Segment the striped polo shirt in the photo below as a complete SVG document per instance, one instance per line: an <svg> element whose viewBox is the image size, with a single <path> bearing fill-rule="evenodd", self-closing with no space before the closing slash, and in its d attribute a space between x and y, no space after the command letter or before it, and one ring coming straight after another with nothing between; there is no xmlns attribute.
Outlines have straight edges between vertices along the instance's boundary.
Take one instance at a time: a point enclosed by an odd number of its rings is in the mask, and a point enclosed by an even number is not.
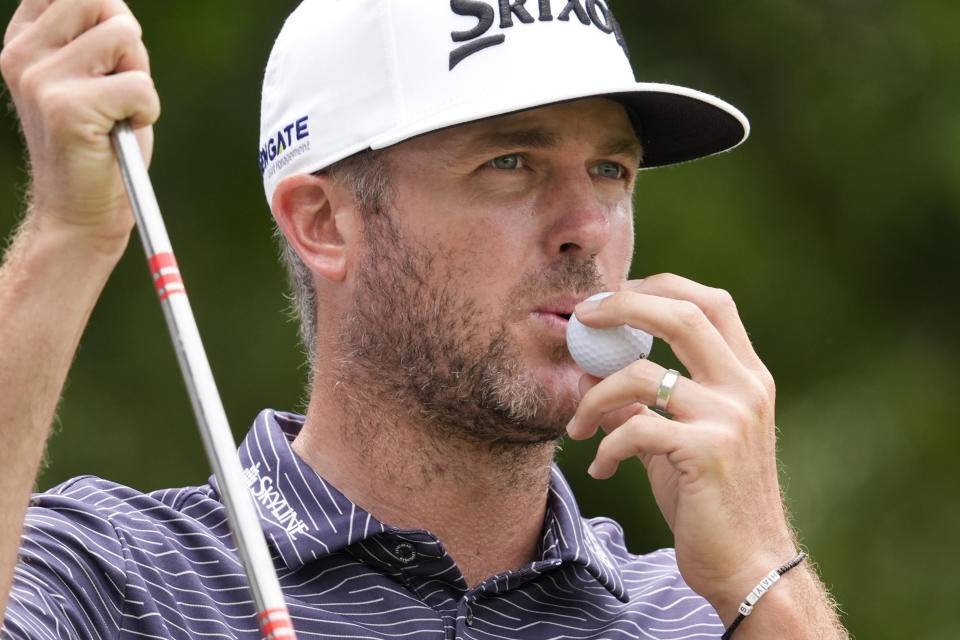
<svg viewBox="0 0 960 640"><path fill-rule="evenodd" d="M670 549L639 556L627 552L620 527L608 518L582 519L570 489L558 469L553 470L546 518L536 560L524 567L494 576L471 589L439 540L427 531L398 529L378 521L328 484L295 454L290 445L302 425L304 417L267 410L260 414L239 452L299 638L388 639L459 639L584 638L717 639L724 630L713 608L683 582ZM80 477L37 496L27 516L15 579L1 637L35 640L69 638L259 639L255 609L228 528L215 479L205 486L164 490L146 494L95 477Z"/></svg>

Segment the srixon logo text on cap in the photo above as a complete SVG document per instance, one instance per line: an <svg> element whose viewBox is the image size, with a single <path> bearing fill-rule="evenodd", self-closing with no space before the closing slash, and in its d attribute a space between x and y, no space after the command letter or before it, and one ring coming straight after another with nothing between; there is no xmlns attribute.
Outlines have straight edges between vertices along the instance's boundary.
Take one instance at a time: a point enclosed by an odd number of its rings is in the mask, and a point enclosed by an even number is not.
<svg viewBox="0 0 960 640"><path fill-rule="evenodd" d="M526 8L527 0L450 0L451 9L457 15L477 18L478 24L470 30L451 32L453 43L463 43L450 52L449 66L450 70L467 57L481 50L504 43L506 39L506 34L487 35L499 17L499 27L501 31L514 27L515 20L527 26L536 22L571 21L571 15L584 25L595 27L615 38L629 58L629 53L619 24L604 0L530 0L530 8ZM554 9L562 5L559 12L554 15Z"/></svg>

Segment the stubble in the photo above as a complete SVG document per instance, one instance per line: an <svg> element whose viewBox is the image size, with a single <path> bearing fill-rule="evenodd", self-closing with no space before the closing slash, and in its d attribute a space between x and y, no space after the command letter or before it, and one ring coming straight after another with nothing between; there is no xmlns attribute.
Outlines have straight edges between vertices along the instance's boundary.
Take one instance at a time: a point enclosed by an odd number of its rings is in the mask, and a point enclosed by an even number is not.
<svg viewBox="0 0 960 640"><path fill-rule="evenodd" d="M576 406L574 397L554 397L525 370L518 347L506 327L525 301L573 293L584 295L600 290L603 283L594 259L559 259L549 270L525 275L511 291L499 310L482 308L455 283L451 256L405 239L385 212L368 217L365 232L367 251L360 267L353 309L340 328L340 354L338 360L338 388L355 408L378 421L389 420L392 415L424 425L427 436L444 440L456 439L471 444L485 443L493 450L518 450L557 441ZM556 363L570 363L564 344L559 344L550 356ZM382 432L374 424L361 431Z"/></svg>

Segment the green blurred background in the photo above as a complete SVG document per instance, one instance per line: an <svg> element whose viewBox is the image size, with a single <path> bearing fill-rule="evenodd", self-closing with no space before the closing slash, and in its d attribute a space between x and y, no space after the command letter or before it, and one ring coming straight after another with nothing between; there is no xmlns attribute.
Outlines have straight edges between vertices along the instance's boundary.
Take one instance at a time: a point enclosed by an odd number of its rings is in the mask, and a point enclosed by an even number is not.
<svg viewBox="0 0 960 640"><path fill-rule="evenodd" d="M843 609L851 633L860 638L960 639L954 576L960 574L960 512L954 459L960 443L956 413L946 400L960 389L956 367L960 221L960 37L960 4L953 0L765 0L652 3L614 2L628 38L639 79L684 84L723 96L752 117L753 137L735 153L642 175L636 201L638 240L635 276L669 270L732 291L760 355L776 375L783 478L802 537ZM235 434L240 439L261 407L302 408L304 376L295 327L285 316L284 277L278 264L256 162L260 76L274 35L294 2L134 2L130 2L142 22L164 108L151 172ZM99 474L143 489L205 482L208 472L183 386L139 246L134 241L96 309L68 383L40 488L81 473ZM654 508L640 464L625 464L615 480L595 483L584 473L596 442L565 444L560 461L577 489L587 515L610 514L623 523L635 552L671 544L670 535ZM26 177L23 152L13 114L0 112L0 228L15 227ZM663 364L674 362L662 344L652 356ZM7 2L0 15L5 24L14 8Z"/></svg>

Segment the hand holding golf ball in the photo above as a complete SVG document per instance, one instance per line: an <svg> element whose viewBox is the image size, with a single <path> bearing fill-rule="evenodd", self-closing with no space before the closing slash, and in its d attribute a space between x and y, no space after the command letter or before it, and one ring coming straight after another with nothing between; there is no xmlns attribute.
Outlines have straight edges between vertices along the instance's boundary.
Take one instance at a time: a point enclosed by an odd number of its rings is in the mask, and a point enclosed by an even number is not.
<svg viewBox="0 0 960 640"><path fill-rule="evenodd" d="M625 283L620 292L598 304L578 305L581 319L610 330L590 329L571 318L568 328L568 347L584 370L606 379L579 379L580 401L566 431L573 440L585 440L603 432L587 474L599 479L613 477L622 461L637 457L644 464L655 499L673 533L679 568L687 584L734 617L737 604L758 576L797 552L782 506L776 457L775 390L772 377L754 350L730 294L668 273ZM633 360L649 351L649 342L642 342L623 325L644 328L667 344L684 370L683 376L649 360ZM743 577L717 586L716 575ZM654 411L660 403L668 413Z"/></svg>
<svg viewBox="0 0 960 640"><path fill-rule="evenodd" d="M584 325L573 313L569 321L566 334L568 349L576 363L587 373L600 378L604 378L638 360L648 358L654 339L650 334L627 325L604 328L595 328ZM614 294L610 292L602 292L589 297L586 301L599 301Z"/></svg>

